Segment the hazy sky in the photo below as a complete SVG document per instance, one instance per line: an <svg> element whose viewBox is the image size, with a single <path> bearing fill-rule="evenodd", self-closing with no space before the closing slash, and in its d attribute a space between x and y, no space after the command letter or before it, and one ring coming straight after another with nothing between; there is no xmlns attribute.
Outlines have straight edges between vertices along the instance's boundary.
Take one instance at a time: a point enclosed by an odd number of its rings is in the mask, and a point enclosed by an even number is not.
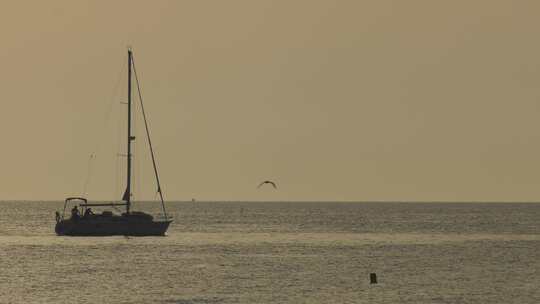
<svg viewBox="0 0 540 304"><path fill-rule="evenodd" d="M91 152L96 153L87 190L89 199L120 199L123 189L124 159L115 155L124 151L125 112L126 46L133 46L166 199L235 200L473 200L540 201L540 1L199 1L2 1L0 12L0 102L0 136L3 145L0 154L0 199L60 199L83 192ZM143 129L137 124L136 172L145 174L136 180L135 199L154 199L151 168L143 151ZM256 188L260 180L275 179L280 189Z"/></svg>

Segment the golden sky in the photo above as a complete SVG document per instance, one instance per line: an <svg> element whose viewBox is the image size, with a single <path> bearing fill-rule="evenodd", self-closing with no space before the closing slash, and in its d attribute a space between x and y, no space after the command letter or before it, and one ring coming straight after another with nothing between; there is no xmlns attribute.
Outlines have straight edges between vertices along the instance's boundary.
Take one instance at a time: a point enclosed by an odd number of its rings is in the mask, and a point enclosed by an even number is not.
<svg viewBox="0 0 540 304"><path fill-rule="evenodd" d="M125 123L125 90L126 46L133 46L166 200L392 200L539 201L540 193L540 1L166 1L2 1L0 12L0 103L0 136L2 143L0 162L0 199L56 200L83 192L91 153L97 151L87 192L89 199L120 199L123 189L123 158L115 156L124 150L124 134L117 129ZM154 199L151 168L141 149L135 151L136 174L135 199ZM278 182L278 192L268 188L255 189L259 182L268 178ZM140 121L136 141L142 146L144 142Z"/></svg>

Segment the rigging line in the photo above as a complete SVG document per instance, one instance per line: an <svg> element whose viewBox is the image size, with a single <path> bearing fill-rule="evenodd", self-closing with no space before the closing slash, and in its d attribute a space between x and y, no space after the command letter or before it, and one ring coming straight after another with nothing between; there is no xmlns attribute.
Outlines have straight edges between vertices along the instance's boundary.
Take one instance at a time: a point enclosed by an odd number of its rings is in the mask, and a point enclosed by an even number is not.
<svg viewBox="0 0 540 304"><path fill-rule="evenodd" d="M87 168L87 176L86 176L83 188L82 195L80 196L85 197L87 193L87 190L90 179L92 164L94 156L93 152L88 159Z"/></svg>
<svg viewBox="0 0 540 304"><path fill-rule="evenodd" d="M132 61L133 69L137 85L137 89L142 113L144 121L145 128L151 154L151 157L153 165L156 181L158 187L157 191L159 194L161 200L162 208L165 217L167 220L167 215L166 211L162 192L155 158L151 141L149 129L143 104L143 101L139 81L137 74L134 59L132 56Z"/></svg>
<svg viewBox="0 0 540 304"><path fill-rule="evenodd" d="M122 139L121 134L123 134L122 129L123 124L121 119L117 120L116 132L117 130L116 139L116 153L117 151L115 158L115 172L114 191L111 197L116 197L121 190L120 187L120 172L121 168L120 163L120 156L119 156L123 151L122 152L121 137Z"/></svg>
<svg viewBox="0 0 540 304"><path fill-rule="evenodd" d="M132 177L134 175L134 185L135 191L131 192L137 194L137 196L133 195L133 200L137 199L140 201L142 197L141 186L141 178L142 174L141 159L142 158L141 147L138 140L134 140L134 155L132 152L132 159L134 160ZM139 123L136 116L137 112L136 105L136 101L132 105L132 110L134 114L132 121L132 136L137 138L139 134Z"/></svg>
<svg viewBox="0 0 540 304"><path fill-rule="evenodd" d="M94 149L90 155L88 163L87 172L86 177L84 182L82 196L86 196L88 187L93 171L93 164L94 160L97 156L102 144L102 140L96 139L95 146L94 144ZM109 103L107 111L103 120L103 124L102 125L103 129L106 129L110 120L112 109L113 111L113 106L121 81L123 73L126 63L124 63L121 69L118 74L115 86L113 87L112 96ZM103 132L99 133L102 134Z"/></svg>

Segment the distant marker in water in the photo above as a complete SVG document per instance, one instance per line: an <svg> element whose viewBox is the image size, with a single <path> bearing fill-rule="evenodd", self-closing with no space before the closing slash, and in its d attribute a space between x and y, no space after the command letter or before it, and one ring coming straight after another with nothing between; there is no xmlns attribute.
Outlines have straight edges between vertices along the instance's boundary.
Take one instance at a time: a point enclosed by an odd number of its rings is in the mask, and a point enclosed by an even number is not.
<svg viewBox="0 0 540 304"><path fill-rule="evenodd" d="M376 273L370 273L370 284L377 284L377 277Z"/></svg>

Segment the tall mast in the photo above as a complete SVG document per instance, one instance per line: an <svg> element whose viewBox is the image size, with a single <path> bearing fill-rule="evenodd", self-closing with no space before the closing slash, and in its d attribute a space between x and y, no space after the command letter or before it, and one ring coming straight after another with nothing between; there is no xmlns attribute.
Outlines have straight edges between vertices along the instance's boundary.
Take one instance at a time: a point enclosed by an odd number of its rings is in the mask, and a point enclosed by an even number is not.
<svg viewBox="0 0 540 304"><path fill-rule="evenodd" d="M126 202L126 213L130 213L131 197L131 156L132 158L131 149L131 141L135 139L135 137L131 135L131 103L132 105L131 98L131 92L132 64L132 51L130 47L128 50L128 120L127 118L128 123L127 130L128 134L127 141L127 183L125 192L122 199Z"/></svg>

